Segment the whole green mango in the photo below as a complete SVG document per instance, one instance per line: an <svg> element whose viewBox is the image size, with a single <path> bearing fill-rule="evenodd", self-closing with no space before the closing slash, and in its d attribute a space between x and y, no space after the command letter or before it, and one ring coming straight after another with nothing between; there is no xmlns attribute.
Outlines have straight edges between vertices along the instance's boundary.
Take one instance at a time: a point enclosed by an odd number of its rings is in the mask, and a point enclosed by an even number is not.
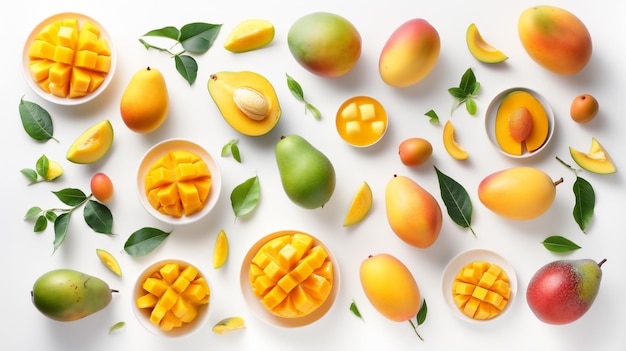
<svg viewBox="0 0 626 351"><path fill-rule="evenodd" d="M72 321L80 319L99 311L106 307L112 299L112 293L117 291L109 288L108 284L100 279L81 272L69 269L55 269L44 274L35 281L31 294L33 303L38 310L47 317L59 321Z"/></svg>
<svg viewBox="0 0 626 351"><path fill-rule="evenodd" d="M329 201L334 191L336 181L335 170L330 160L322 153L301 136L295 135L282 137L276 146L275 153L282 185L288 197L296 204L304 208L311 209L321 207Z"/></svg>

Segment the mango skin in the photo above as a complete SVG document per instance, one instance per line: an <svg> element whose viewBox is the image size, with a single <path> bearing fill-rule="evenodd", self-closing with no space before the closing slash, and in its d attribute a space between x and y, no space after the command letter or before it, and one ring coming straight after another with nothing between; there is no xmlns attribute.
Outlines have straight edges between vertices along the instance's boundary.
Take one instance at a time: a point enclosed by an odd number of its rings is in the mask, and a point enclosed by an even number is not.
<svg viewBox="0 0 626 351"><path fill-rule="evenodd" d="M298 63L309 72L325 78L335 78L347 74L356 64L360 57L362 42L360 34L354 25L345 18L335 14L326 12L316 12L304 16L295 21L288 31L288 46L291 53Z"/></svg>
<svg viewBox="0 0 626 351"><path fill-rule="evenodd" d="M442 211L440 206L436 199L427 191L410 178L403 176L394 176L387 184L385 196L387 219L394 233L403 241L412 246L419 248L426 248L432 245L437 239L441 230L442 224Z"/></svg>
<svg viewBox="0 0 626 351"><path fill-rule="evenodd" d="M100 279L81 272L69 269L55 269L44 274L35 281L31 294L33 303L40 312L51 319L65 322L79 320L103 309L112 301L112 291L105 282Z"/></svg>
<svg viewBox="0 0 626 351"><path fill-rule="evenodd" d="M385 83L393 87L407 87L416 84L426 77L432 70L435 66L438 60L441 46L440 37L437 30L427 21L423 19L415 18L404 23L393 32L385 44L381 52L379 59L379 72L382 79Z"/></svg>
<svg viewBox="0 0 626 351"><path fill-rule="evenodd" d="M563 75L569 75L577 73L583 69L590 60L592 53L592 41L589 31L582 21L569 11L557 7L544 5L529 8L522 12L518 21L518 34L524 49L534 61L551 72Z"/></svg>
<svg viewBox="0 0 626 351"><path fill-rule="evenodd" d="M544 171L531 167L513 167L490 174L479 183L478 190L479 200L489 209L499 215L512 220L529 220L538 217L550 208L556 196L556 184Z"/></svg>
<svg viewBox="0 0 626 351"><path fill-rule="evenodd" d="M382 253L367 258L360 264L360 279L363 291L374 308L383 316L393 321L399 322L403 322L415 317L421 305L421 297L418 285L408 268L399 260L390 254Z"/></svg>

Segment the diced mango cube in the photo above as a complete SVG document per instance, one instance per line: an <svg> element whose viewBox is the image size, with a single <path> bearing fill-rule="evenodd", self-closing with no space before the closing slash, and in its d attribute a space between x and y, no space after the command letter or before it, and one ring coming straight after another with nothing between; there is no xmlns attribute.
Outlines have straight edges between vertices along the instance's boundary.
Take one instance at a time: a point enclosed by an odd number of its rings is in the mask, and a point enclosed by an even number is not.
<svg viewBox="0 0 626 351"><path fill-rule="evenodd" d="M149 292L158 297L162 296L165 291L166 291L168 286L166 282L161 279L155 278L147 278L142 285L143 289Z"/></svg>
<svg viewBox="0 0 626 351"><path fill-rule="evenodd" d="M53 60L55 51L55 45L43 40L35 40L31 46L29 50L29 59L40 59Z"/></svg>
<svg viewBox="0 0 626 351"><path fill-rule="evenodd" d="M176 279L171 285L174 290L178 293L182 293L188 286L191 282L184 277L180 275L176 278Z"/></svg>
<svg viewBox="0 0 626 351"><path fill-rule="evenodd" d="M112 62L110 56L98 55L96 57L96 63L94 68L93 69L98 72L107 73L110 71Z"/></svg>
<svg viewBox="0 0 626 351"><path fill-rule="evenodd" d="M277 283L284 291L288 293L298 285L300 283L290 274L285 274ZM262 276L265 277L267 276Z"/></svg>
<svg viewBox="0 0 626 351"><path fill-rule="evenodd" d="M355 135L360 133L361 129L361 127L360 122L356 121L350 121L346 123L346 133L349 135Z"/></svg>
<svg viewBox="0 0 626 351"><path fill-rule="evenodd" d="M157 296L151 293L147 293L136 299L136 306L141 309L146 308L151 308L155 306L158 300Z"/></svg>
<svg viewBox="0 0 626 351"><path fill-rule="evenodd" d="M356 119L358 116L357 108L357 104L353 102L353 103L348 104L340 113L341 117L345 119Z"/></svg>
<svg viewBox="0 0 626 351"><path fill-rule="evenodd" d="M50 68L56 63L54 61L44 60L38 60L29 65L29 71L32 79L37 82L45 80L49 77L49 72Z"/></svg>
<svg viewBox="0 0 626 351"><path fill-rule="evenodd" d="M275 285L270 291L261 298L261 302L270 310L277 306L280 303L287 297L287 293L279 286Z"/></svg>
<svg viewBox="0 0 626 351"><path fill-rule="evenodd" d="M363 104L359 105L359 109L361 120L366 121L374 120L376 118L376 114L374 105L369 103L365 103L367 104Z"/></svg>
<svg viewBox="0 0 626 351"><path fill-rule="evenodd" d="M160 273L163 278L167 283L172 284L180 274L180 268L178 264L176 263L166 263L159 271Z"/></svg>
<svg viewBox="0 0 626 351"><path fill-rule="evenodd" d="M488 292L488 290L480 286L476 286L472 294L472 296L480 300L484 300Z"/></svg>
<svg viewBox="0 0 626 351"><path fill-rule="evenodd" d="M96 69L98 55L95 52L86 50L80 50L76 52L74 61L74 65L78 67L90 69Z"/></svg>
<svg viewBox="0 0 626 351"><path fill-rule="evenodd" d="M194 266L190 265L186 267L185 267L180 274L180 277L182 277L186 279L191 282L192 281L196 278L199 273L197 269Z"/></svg>
<svg viewBox="0 0 626 351"><path fill-rule="evenodd" d="M72 65L74 60L74 50L70 48L62 46L56 46L55 51L53 56L53 60L59 63L67 64L68 65Z"/></svg>
<svg viewBox="0 0 626 351"><path fill-rule="evenodd" d="M294 305L299 312L305 313L309 312L315 305L314 299L299 285L294 291L292 297Z"/></svg>
<svg viewBox="0 0 626 351"><path fill-rule="evenodd" d="M64 26L66 25L60 27L57 33L58 41L58 45L74 50L76 47L76 43L78 34L75 27L71 26Z"/></svg>

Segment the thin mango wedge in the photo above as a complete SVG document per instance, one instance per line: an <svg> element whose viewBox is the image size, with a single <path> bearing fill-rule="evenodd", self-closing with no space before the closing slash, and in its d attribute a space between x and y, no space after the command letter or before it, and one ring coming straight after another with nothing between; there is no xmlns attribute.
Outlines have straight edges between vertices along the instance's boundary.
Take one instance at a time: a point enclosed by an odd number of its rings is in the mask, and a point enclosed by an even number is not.
<svg viewBox="0 0 626 351"><path fill-rule="evenodd" d="M96 253L98 257L105 266L110 270L117 275L121 277L122 275L121 267L115 257L105 250L103 249L96 249Z"/></svg>
<svg viewBox="0 0 626 351"><path fill-rule="evenodd" d="M243 317L230 317L222 320L218 322L213 326L212 331L218 334L221 334L235 330L245 328L245 323Z"/></svg>
<svg viewBox="0 0 626 351"><path fill-rule="evenodd" d="M274 39L275 31L274 25L269 21L261 19L250 19L242 22L235 26L225 41L224 48L234 53L238 53L250 51L258 49L267 45Z"/></svg>
<svg viewBox="0 0 626 351"><path fill-rule="evenodd" d="M373 197L371 189L368 183L364 181L360 186L353 198L351 205L345 217L343 224L344 227L353 225L363 220L372 208Z"/></svg>
<svg viewBox="0 0 626 351"><path fill-rule="evenodd" d="M219 268L224 265L228 257L229 246L228 241L226 234L224 230L220 230L220 231L216 239L213 256L213 266L215 269Z"/></svg>

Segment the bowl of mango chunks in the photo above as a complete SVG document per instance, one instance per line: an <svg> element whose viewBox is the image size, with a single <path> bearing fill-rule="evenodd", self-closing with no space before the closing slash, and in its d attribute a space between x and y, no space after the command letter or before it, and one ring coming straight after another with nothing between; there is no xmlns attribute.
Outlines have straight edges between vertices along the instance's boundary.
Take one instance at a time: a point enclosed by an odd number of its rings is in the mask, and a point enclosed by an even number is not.
<svg viewBox="0 0 626 351"><path fill-rule="evenodd" d="M175 259L164 259L149 265L139 276L134 286L132 300L132 309L139 322L149 331L157 335L172 337L180 337L189 335L197 330L205 323L208 318L209 307L211 298L211 289L205 275L194 265L186 261Z"/></svg>
<svg viewBox="0 0 626 351"><path fill-rule="evenodd" d="M112 80L116 67L116 51L110 36L103 26L93 18L79 13L66 12L51 16L40 22L32 31L25 42L23 50L23 71L26 82L38 96L46 100L59 105L77 105L90 101L102 93Z"/></svg>
<svg viewBox="0 0 626 351"><path fill-rule="evenodd" d="M176 225L182 225L194 222L204 217L214 208L219 198L221 187L221 175L219 167L216 161L206 149L191 140L183 139L167 139L151 147L144 155L138 167L137 174L137 189L140 202L146 211L155 218L169 224Z"/></svg>
<svg viewBox="0 0 626 351"><path fill-rule="evenodd" d="M330 310L337 296L340 282L339 266L330 249L322 242L312 235L296 230L283 230L266 235L255 243L249 250L243 261L240 273L240 282L245 301L257 317L268 324L289 328L306 326L319 320Z"/></svg>

